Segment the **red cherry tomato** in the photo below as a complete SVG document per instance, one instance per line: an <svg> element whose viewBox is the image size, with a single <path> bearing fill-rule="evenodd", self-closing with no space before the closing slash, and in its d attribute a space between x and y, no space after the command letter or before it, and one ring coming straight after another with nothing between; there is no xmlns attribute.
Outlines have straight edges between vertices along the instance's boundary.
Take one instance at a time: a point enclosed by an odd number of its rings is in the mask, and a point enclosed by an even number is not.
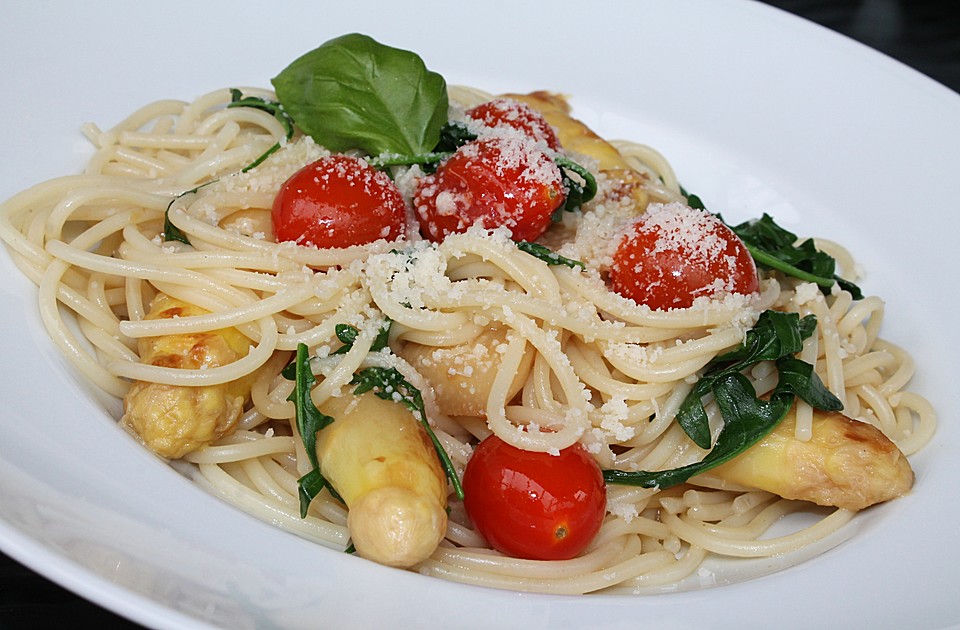
<svg viewBox="0 0 960 630"><path fill-rule="evenodd" d="M489 127L505 126L522 132L532 139L542 141L551 149L556 151L560 151L560 143L555 131L542 114L524 103L512 99L498 98L481 104L466 111L466 116Z"/></svg>
<svg viewBox="0 0 960 630"><path fill-rule="evenodd" d="M396 186L385 173L378 171L360 159L344 155L332 155L308 165L296 173L284 183L274 201L272 215L275 236L277 241L291 241L320 248L342 247L365 244L381 239L393 240L403 235L406 222L406 213L402 196Z"/></svg>
<svg viewBox="0 0 960 630"><path fill-rule="evenodd" d="M728 227L712 214L678 204L652 205L636 222L620 243L614 256L609 275L613 291L653 309L689 308L696 298L702 296L714 297L732 293L749 294L757 291L759 285L756 266L745 245Z"/></svg>
<svg viewBox="0 0 960 630"><path fill-rule="evenodd" d="M414 196L414 207L421 221L422 230L428 239L438 242L453 233L462 233L477 222L489 230L503 225L510 229L514 240L534 241L545 232L551 222L551 215L565 200L560 168L529 138L493 136L468 143L440 165L436 172L419 180Z"/></svg>
<svg viewBox="0 0 960 630"><path fill-rule="evenodd" d="M558 455L520 450L492 435L478 445L469 461L463 477L466 511L476 528L495 549L513 557L541 560L559 560L573 558L583 551L601 528L606 509L606 490L601 470L592 457L578 443L563 450Z"/></svg>

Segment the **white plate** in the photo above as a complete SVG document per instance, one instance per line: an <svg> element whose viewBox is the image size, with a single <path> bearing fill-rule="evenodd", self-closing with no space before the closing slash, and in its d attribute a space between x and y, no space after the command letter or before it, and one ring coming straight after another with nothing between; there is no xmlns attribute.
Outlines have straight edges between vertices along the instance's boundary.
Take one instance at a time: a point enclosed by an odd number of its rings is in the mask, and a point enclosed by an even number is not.
<svg viewBox="0 0 960 630"><path fill-rule="evenodd" d="M193 486L121 434L51 346L36 316L35 291L3 255L0 287L4 358L0 388L7 408L0 418L0 548L71 590L142 623L159 627L373 627L662 627L942 627L960 623L960 545L955 529L960 510L954 498L960 470L956 413L957 284L956 212L960 191L960 96L858 44L754 2L706 0L549 4L489 1L456 11L434 2L305 4L167 1L159 4L40 2L6 4L0 22L0 73L6 98L0 123L0 198L47 178L79 170L88 151L77 129L86 120L109 126L143 103L165 97L189 99L218 87L263 85L293 58L331 37L356 30L419 53L452 83L468 83L495 91L546 88L573 94L577 112L605 136L634 138L659 147L672 161L685 184L734 221L769 211L796 232L826 236L848 244L869 272L863 286L889 300L884 335L914 352L919 368L913 387L932 398L941 415L940 430L914 462L918 483L912 495L860 516L856 536L823 555L782 573L718 588L645 597L559 597L515 594L462 586L390 569L321 548L248 517Z"/></svg>

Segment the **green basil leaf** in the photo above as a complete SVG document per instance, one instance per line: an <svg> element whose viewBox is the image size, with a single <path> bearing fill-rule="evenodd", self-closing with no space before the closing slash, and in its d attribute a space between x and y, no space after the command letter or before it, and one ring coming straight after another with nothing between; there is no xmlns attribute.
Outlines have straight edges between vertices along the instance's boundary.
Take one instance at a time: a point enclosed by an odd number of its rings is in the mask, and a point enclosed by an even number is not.
<svg viewBox="0 0 960 630"><path fill-rule="evenodd" d="M331 40L294 61L272 80L279 101L301 129L320 144L333 151L359 149L370 155L389 153L421 154L431 151L440 140L440 130L448 116L448 99L445 79L438 74L427 70L421 58L412 52L384 45L367 36L354 33Z"/></svg>

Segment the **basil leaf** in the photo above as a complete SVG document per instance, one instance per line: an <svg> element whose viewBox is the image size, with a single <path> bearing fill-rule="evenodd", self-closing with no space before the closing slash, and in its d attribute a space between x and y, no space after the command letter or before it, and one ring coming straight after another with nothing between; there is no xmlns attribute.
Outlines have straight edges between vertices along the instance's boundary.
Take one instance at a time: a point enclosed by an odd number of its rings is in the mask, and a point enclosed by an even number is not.
<svg viewBox="0 0 960 630"><path fill-rule="evenodd" d="M585 264L580 261L567 258L556 253L543 245L526 241L517 241L516 245L520 250L545 262L549 265L563 265L574 269L578 268L585 269Z"/></svg>
<svg viewBox="0 0 960 630"><path fill-rule="evenodd" d="M371 391L381 399L398 402L408 408L425 429L439 457L446 474L450 481L458 498L463 499L464 495L462 485L450 458L434 433L427 419L421 392L406 380L400 372L394 368L370 367L362 370L355 375L351 383L357 385L353 394L358 395Z"/></svg>
<svg viewBox="0 0 960 630"><path fill-rule="evenodd" d="M439 142L441 126L447 121L448 101L446 83L442 76L428 70L419 56L412 52L384 45L367 36L354 33L333 39L294 61L272 80L279 101L301 129L321 145L335 152L359 149L370 155L389 153L419 154L429 152Z"/></svg>
<svg viewBox="0 0 960 630"><path fill-rule="evenodd" d="M724 375L714 383L713 391L725 425L712 450L699 462L671 470L648 472L630 472L615 470L603 470L604 479L609 483L647 487L656 487L663 489L686 482L692 476L702 473L735 457L754 445L773 430L791 408L794 399L792 394L784 392L776 393L768 400L757 399L755 390L746 377L738 373Z"/></svg>

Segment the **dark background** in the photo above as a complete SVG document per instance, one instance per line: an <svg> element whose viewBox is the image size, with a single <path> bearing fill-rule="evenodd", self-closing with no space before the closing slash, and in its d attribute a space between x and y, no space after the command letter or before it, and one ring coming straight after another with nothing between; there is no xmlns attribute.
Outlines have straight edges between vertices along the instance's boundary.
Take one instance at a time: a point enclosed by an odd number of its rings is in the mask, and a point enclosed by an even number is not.
<svg viewBox="0 0 960 630"><path fill-rule="evenodd" d="M803 17L860 41L901 61L960 93L960 3L956 0L763 0L768 4ZM0 630L12 630L24 628L44 628L62 624L71 627L81 627L87 624L111 628L133 628L137 626L94 605L48 581L0 553Z"/></svg>

